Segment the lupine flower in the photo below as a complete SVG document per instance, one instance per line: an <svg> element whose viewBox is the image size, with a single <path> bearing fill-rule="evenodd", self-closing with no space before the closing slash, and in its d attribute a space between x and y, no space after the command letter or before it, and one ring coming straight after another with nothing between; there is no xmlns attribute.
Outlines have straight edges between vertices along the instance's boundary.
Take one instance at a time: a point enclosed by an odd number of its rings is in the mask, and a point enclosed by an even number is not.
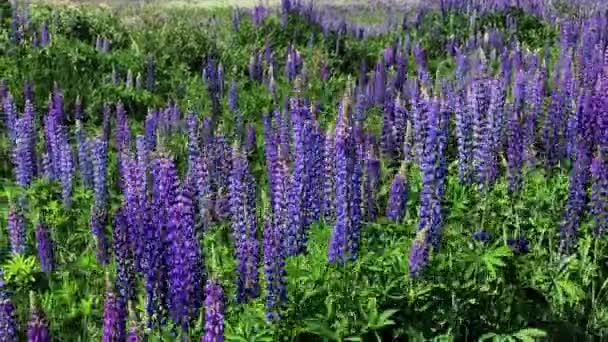
<svg viewBox="0 0 608 342"><path fill-rule="evenodd" d="M524 236L521 237L513 239L508 239L507 244L516 254L521 255L527 254L529 251L529 244L527 238Z"/></svg>
<svg viewBox="0 0 608 342"><path fill-rule="evenodd" d="M48 323L43 312L38 308L36 306L32 305L30 322L28 323L27 336L29 342L50 342L51 338Z"/></svg>
<svg viewBox="0 0 608 342"><path fill-rule="evenodd" d="M350 203L349 196L351 184L351 169L349 165L349 152L350 132L348 122L348 99L345 97L336 123L335 144L335 192L336 214L336 220L328 248L328 261L333 264L342 262L346 256L346 246L348 233L351 228L350 213Z"/></svg>
<svg viewBox="0 0 608 342"><path fill-rule="evenodd" d="M248 164L246 158L236 148L233 154L233 165L230 180L230 202L233 231L238 262L237 270L238 276L237 287L238 285L237 302L245 302L250 298L254 298L258 296L259 292L257 265L258 246L255 237L255 188L253 188L252 180L248 170Z"/></svg>
<svg viewBox="0 0 608 342"><path fill-rule="evenodd" d="M491 238L491 234L484 230L478 230L473 233L473 239L480 242L485 243L489 242Z"/></svg>
<svg viewBox="0 0 608 342"><path fill-rule="evenodd" d="M476 80L473 84L473 93L471 97L470 107L473 114L473 159L478 183L484 187L489 184L491 173L490 169L491 165L489 162L492 157L491 154L492 149L491 142L490 124L488 116L488 102L486 82L483 80Z"/></svg>
<svg viewBox="0 0 608 342"><path fill-rule="evenodd" d="M575 246L582 213L585 205L587 195L586 191L588 170L586 166L588 164L586 160L587 157L583 150L583 148L579 147L575 162L570 175L570 182L566 207L563 220L560 231L561 244L560 248L562 252L567 254L572 252Z"/></svg>
<svg viewBox="0 0 608 342"><path fill-rule="evenodd" d="M181 233L176 236L182 236L181 223L178 225L177 216L174 221L173 218L178 214L174 209L174 205L179 192L179 181L176 168L173 160L168 157L160 157L152 161L152 176L153 202L151 206L152 210L153 220L152 226L146 229L156 229L158 241L153 244L154 258L158 263L155 270L150 270L150 272L155 272L155 276L151 278L154 282L155 298L157 314L161 316L159 319L163 318L168 296L168 270L172 267L173 261L177 262L181 259L176 255L169 259L169 249L173 243L179 244L182 239L173 241L169 236L170 232L174 231ZM180 204L180 209L187 209L186 201L189 197L181 197L185 204ZM184 253L188 250L179 248L179 251ZM179 278L176 273L175 281L179 282ZM178 302L176 309L182 308ZM181 318L181 314L175 317Z"/></svg>
<svg viewBox="0 0 608 342"><path fill-rule="evenodd" d="M431 104L428 114L428 130L425 144L424 153L422 157L420 166L422 174L422 188L420 196L418 231L426 231L425 235L432 233L435 208L438 204L436 188L436 174L435 170L437 161L436 147L437 141L437 137L439 133L437 125L437 104Z"/></svg>
<svg viewBox="0 0 608 342"><path fill-rule="evenodd" d="M52 272L54 268L54 243L49 232L45 224L39 223L36 228L36 238L38 253L38 260L40 264L42 272L48 273Z"/></svg>
<svg viewBox="0 0 608 342"><path fill-rule="evenodd" d="M327 131L325 136L324 151L324 163L325 184L324 188L325 190L323 202L323 215L326 220L333 218L335 211L335 170L335 138L331 129Z"/></svg>
<svg viewBox="0 0 608 342"><path fill-rule="evenodd" d="M122 300L133 300L135 297L135 269L132 243L131 239L140 237L138 236L130 236L128 229L128 224L125 209L121 208L114 215L112 223L112 233L113 237L114 253L116 260L116 277L117 289Z"/></svg>
<svg viewBox="0 0 608 342"><path fill-rule="evenodd" d="M305 222L307 227L314 221L317 221L321 219L322 215L324 196L325 175L324 172L324 158L325 138L317 121L313 119L312 128L312 141L308 146L307 153L309 154L308 158L311 162L307 163L310 180L307 189L308 194L306 197L308 201L306 204L309 214ZM305 234L303 238L307 238Z"/></svg>
<svg viewBox="0 0 608 342"><path fill-rule="evenodd" d="M381 142L382 152L387 156L392 159L394 157L393 152L395 151L396 143L393 139L393 129L395 118L395 103L389 94L387 99L384 105L383 116L383 121L381 137Z"/></svg>
<svg viewBox="0 0 608 342"><path fill-rule="evenodd" d="M411 276L415 277L419 276L422 271L428 263L429 253L429 248L428 243L427 232L426 227L425 229L419 230L416 237L413 241L410 251L409 264L409 271Z"/></svg>
<svg viewBox="0 0 608 342"><path fill-rule="evenodd" d="M303 250L302 241L304 233L304 221L307 214L305 205L306 199L306 195L305 191L309 180L307 166L306 145L308 137L309 122L304 116L297 99L292 99L291 104L294 151L294 167L289 185L287 196L288 224L286 240L287 256L298 255Z"/></svg>
<svg viewBox="0 0 608 342"><path fill-rule="evenodd" d="M362 201L361 189L363 174L363 162L365 158L365 135L362 128L356 125L353 129L354 133L352 139L354 145L351 152L351 157L353 165L352 167L350 195L350 229L347 233L347 245L351 260L355 260L359 249L359 242L361 235L361 227L362 211L361 213Z"/></svg>
<svg viewBox="0 0 608 342"><path fill-rule="evenodd" d="M121 315L118 301L112 287L108 281L103 314L102 342L113 342L120 341L120 336L125 333L120 331L121 327L124 327L124 322L121 322Z"/></svg>
<svg viewBox="0 0 608 342"><path fill-rule="evenodd" d="M505 117L504 118L505 91L502 80L492 80L490 83L490 99L488 111L489 126L491 130L489 141L490 146L489 173L489 183L493 185L498 175L498 155L502 140Z"/></svg>
<svg viewBox="0 0 608 342"><path fill-rule="evenodd" d="M24 254L26 246L26 231L25 222L23 217L21 213L15 208L11 207L8 213L8 224L7 226L11 249L11 254Z"/></svg>
<svg viewBox="0 0 608 342"><path fill-rule="evenodd" d="M32 136L31 131L28 126L28 122L25 116L22 118L18 118L15 125L16 137L14 144L14 158L16 182L21 186L24 187L28 186L34 177L34 165L32 157L35 146L32 145Z"/></svg>
<svg viewBox="0 0 608 342"><path fill-rule="evenodd" d="M272 121L270 113L265 114L263 119L264 137L264 145L266 164L266 170L268 174L268 180L270 192L270 204L274 209L274 199L276 192L275 187L276 183L274 179L274 171L276 167L277 159L278 156L277 151L277 136L272 126Z"/></svg>
<svg viewBox="0 0 608 342"><path fill-rule="evenodd" d="M392 221L401 221L405 214L408 195L408 184L405 164L403 164L399 172L395 176L392 182L389 194L386 212L386 217Z"/></svg>
<svg viewBox="0 0 608 342"><path fill-rule="evenodd" d="M277 148L278 159L272 171L276 190L272 213L272 217L268 211L265 212L264 243L264 267L266 278L266 316L269 321L274 321L280 319L281 312L286 299L285 264L286 253L284 241L287 222L287 204L286 200L287 178L287 166L286 161L287 157L282 145Z"/></svg>
<svg viewBox="0 0 608 342"><path fill-rule="evenodd" d="M244 151L248 154L250 154L254 152L257 146L256 145L256 133L255 126L252 124L248 124L246 127L245 135L244 139L243 146Z"/></svg>
<svg viewBox="0 0 608 342"><path fill-rule="evenodd" d="M41 46L46 46L50 44L51 40L47 23L45 22L43 22L41 26L41 41L40 39Z"/></svg>
<svg viewBox="0 0 608 342"><path fill-rule="evenodd" d="M195 208L193 201L193 190L191 185L187 182L182 185L181 191L171 209L167 235L170 250L167 261L169 280L169 305L173 320L185 330L188 330L189 322L196 316L201 304L198 295L202 290L202 270L200 248L198 239L195 233L195 224L194 220Z"/></svg>
<svg viewBox="0 0 608 342"><path fill-rule="evenodd" d="M6 293L4 289L4 282L0 280L1 285L0 286L0 340L8 342L18 342L18 336L19 328L15 313L15 308L11 300Z"/></svg>
<svg viewBox="0 0 608 342"><path fill-rule="evenodd" d="M205 300L204 304L205 308L205 333L200 342L224 342L224 312L225 308L224 299L224 292L220 284L216 280L209 279L205 287Z"/></svg>
<svg viewBox="0 0 608 342"><path fill-rule="evenodd" d="M100 138L93 140L90 146L91 151L90 152L93 158L93 174L94 190L95 206L98 212L104 212L106 207L108 193L107 186L107 169L108 147L107 142Z"/></svg>

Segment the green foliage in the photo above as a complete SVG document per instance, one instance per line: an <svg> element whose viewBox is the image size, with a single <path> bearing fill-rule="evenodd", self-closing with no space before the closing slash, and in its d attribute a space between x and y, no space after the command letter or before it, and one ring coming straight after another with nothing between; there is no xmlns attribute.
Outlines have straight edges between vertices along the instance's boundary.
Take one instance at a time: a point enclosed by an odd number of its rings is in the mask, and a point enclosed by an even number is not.
<svg viewBox="0 0 608 342"><path fill-rule="evenodd" d="M243 305L236 305L234 248L229 225L216 225L202 237L206 273L219 278L227 294L226 341L458 341L462 340L517 341L553 340L566 336L578 341L608 334L606 241L585 237L580 240L576 256L564 259L557 252L558 228L568 189L567 166L551 175L541 171L528 171L520 197L510 198L504 178L487 194L460 184L451 165L444 206L448 209L440 253L433 253L428 273L419 280L409 276L408 255L415 232L421 174L415 166L409 171L410 191L407 214L402 222L367 222L357 260L342 267L328 266L326 252L333 223L323 221L311 227L307 254L287 260L288 302L283 321L271 326L264 317L264 297ZM229 11L179 10L149 11L136 18L99 9L36 7L32 12L33 28L43 22L51 23L52 45L36 49L30 40L19 46L8 44L8 16L0 32L0 72L23 110L21 89L26 79L34 83L38 128L48 105L48 95L56 83L64 93L69 126L76 96L84 99L86 132L98 134L103 103L121 101L125 104L135 134L143 132L142 120L149 108L160 108L170 99L202 116L210 115L211 107L206 84L200 80L204 57L215 57L223 63L227 80L236 79L239 96L239 109L246 121L256 124L258 134L257 149L250 159L251 167L261 189L258 203L267 202L261 121L263 113L280 108L294 89L282 76L277 77L278 95L275 99L264 86L247 78L249 57L272 42L276 63L275 75L283 75L285 53L290 43L298 46L309 72L301 93L323 108L318 121L326 128L334 123L337 99L355 79L361 62L372 67L387 45L410 34L427 50L430 75L450 76L455 64L444 48L451 39L462 45L478 27L483 33L495 28L505 34L505 40L516 39L533 51L558 37L556 27L520 11L486 14L472 20L460 13L430 13L418 27L360 40L331 33L324 37L321 28L292 15L285 28L275 16L257 28L245 17L238 32L232 32ZM5 210L0 211L0 259L8 289L17 306L21 323L26 321L28 291L38 292L55 338L67 341L92 340L100 338L104 292L104 274L116 267L98 265L88 222L94 194L77 181L71 209L62 208L59 184L38 178L26 191L13 186L9 146L4 134L0 140L0 205L26 196L28 231L27 256L9 256ZM56 244L55 255L59 268L49 276L38 271L33 227L43 217ZM124 77L128 71L145 75L145 63L151 56L155 62L155 88L149 90L125 87ZM180 130L167 141L165 149L175 157L182 175L186 164L186 139ZM123 201L117 187L117 155L113 150L109 164L112 213ZM506 244L508 237L527 235L531 253L517 256ZM379 201L385 203L395 166L383 161ZM381 108L368 111L366 125L371 133L381 132ZM153 341L176 340L172 326L150 331ZM221 123L226 132L232 132L236 119L222 102ZM97 35L112 40L112 52L106 54L93 47ZM481 228L494 236L489 244L472 241L471 234ZM322 82L317 73L322 62L331 67L331 79ZM202 334L203 317L198 318L192 332L193 337ZM508 17L519 23L516 32L505 32ZM122 76L119 84L111 84L112 69ZM138 298L137 312L142 317L144 298ZM592 218L586 218L583 228L587 231ZM311 34L315 45L307 47ZM408 72L416 72L412 61Z"/></svg>

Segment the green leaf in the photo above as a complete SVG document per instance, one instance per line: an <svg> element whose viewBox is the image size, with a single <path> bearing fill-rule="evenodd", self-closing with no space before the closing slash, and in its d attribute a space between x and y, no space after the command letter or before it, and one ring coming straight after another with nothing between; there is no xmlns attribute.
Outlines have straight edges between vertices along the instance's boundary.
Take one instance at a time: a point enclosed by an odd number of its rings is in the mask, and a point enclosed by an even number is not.
<svg viewBox="0 0 608 342"><path fill-rule="evenodd" d="M544 331L539 329L533 328L527 328L521 330L512 336L515 337L523 342L534 342L539 338L546 337L547 333Z"/></svg>

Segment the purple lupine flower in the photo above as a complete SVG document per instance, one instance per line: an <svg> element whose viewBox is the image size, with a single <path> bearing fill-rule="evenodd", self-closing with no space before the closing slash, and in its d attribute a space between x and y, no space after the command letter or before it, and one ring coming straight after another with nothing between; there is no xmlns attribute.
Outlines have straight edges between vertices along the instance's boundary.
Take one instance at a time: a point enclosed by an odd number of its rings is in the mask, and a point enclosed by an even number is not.
<svg viewBox="0 0 608 342"><path fill-rule="evenodd" d="M113 249L116 261L116 283L120 299L128 301L134 299L136 294L135 281L135 269L132 243L131 239L138 239L139 235L134 236L129 234L129 224L125 215L129 212L124 207L115 212L112 222Z"/></svg>
<svg viewBox="0 0 608 342"><path fill-rule="evenodd" d="M51 337L48 325L48 323L44 314L41 310L33 305L34 307L32 308L30 322L29 320L28 325L27 334L28 342L51 342Z"/></svg>
<svg viewBox="0 0 608 342"><path fill-rule="evenodd" d="M517 193L521 188L523 160L523 144L520 123L518 112L514 111L513 112L509 122L509 135L507 155L508 189L510 193Z"/></svg>
<svg viewBox="0 0 608 342"><path fill-rule="evenodd" d="M62 189L62 194L63 206L66 208L70 208L72 200L74 167L72 146L65 139L59 146L60 152L60 178Z"/></svg>
<svg viewBox="0 0 608 342"><path fill-rule="evenodd" d="M352 168L350 190L350 214L351 220L350 229L347 233L347 245L351 260L355 260L358 252L360 237L362 214L362 196L361 191L363 172L363 164L365 157L365 152L366 148L365 141L365 135L362 128L356 124L353 129L354 133L351 140L353 144L351 154Z"/></svg>
<svg viewBox="0 0 608 342"><path fill-rule="evenodd" d="M491 132L489 138L490 150L489 161L489 183L493 184L498 176L498 156L503 135L505 120L504 112L505 98L505 91L503 83L501 80L490 80L490 100L488 110L489 128L490 126Z"/></svg>
<svg viewBox="0 0 608 342"><path fill-rule="evenodd" d="M151 111L149 111L145 119L144 126L144 134L146 143L146 147L148 151L152 151L156 148L157 132L157 121L158 113Z"/></svg>
<svg viewBox="0 0 608 342"><path fill-rule="evenodd" d="M487 85L485 80L476 80L473 84L472 96L470 96L470 106L472 112L473 126L473 161L475 170L477 174L477 182L483 187L487 186L490 180L491 172L490 168L491 166L490 162L492 149L491 142L490 121L488 115L488 106Z"/></svg>
<svg viewBox="0 0 608 342"><path fill-rule="evenodd" d="M404 151L402 149L404 146L406 133L408 114L406 109L402 101L398 97L395 101L395 105L393 121L392 133L393 137L392 138L394 146L393 156L398 157L405 158L400 154Z"/></svg>
<svg viewBox="0 0 608 342"><path fill-rule="evenodd" d="M383 121L381 137L381 142L382 152L391 159L394 158L393 152L395 151L396 145L393 139L393 129L395 117L395 101L392 100L390 93L386 95L388 98L385 102L383 112Z"/></svg>
<svg viewBox="0 0 608 342"><path fill-rule="evenodd" d="M55 266L54 251L54 243L46 225L45 224L39 223L36 228L36 239L38 254L38 260L40 264L42 272L48 273L52 272Z"/></svg>
<svg viewBox="0 0 608 342"><path fill-rule="evenodd" d="M128 329L128 336L127 334L126 342L142 342L143 340L138 326L136 322L132 322Z"/></svg>
<svg viewBox="0 0 608 342"><path fill-rule="evenodd" d="M8 222L7 226L10 244L11 248L11 252L13 255L18 254L24 254L26 247L26 230L24 218L17 208L11 207L8 212Z"/></svg>
<svg viewBox="0 0 608 342"><path fill-rule="evenodd" d="M179 243L182 241L170 239L169 235L174 228L180 228L182 223L173 220L173 216L179 214L173 209L179 190L179 181L175 164L171 158L162 156L152 161L152 176L153 202L151 208L153 208L152 216L153 224L147 229L156 229L158 241L154 245L154 257L158 262L155 270L150 272L155 272L154 283L154 291L156 291L154 297L157 313L163 317L166 307L168 292L168 271L172 266L173 259L176 263L181 260L176 256L169 258L169 249L173 243ZM188 209L185 204L180 206L180 209ZM185 202L188 199L182 195L180 198ZM182 229L175 230L181 235ZM186 252L185 248L179 252ZM179 282L179 277L174 280Z"/></svg>
<svg viewBox="0 0 608 342"><path fill-rule="evenodd" d="M526 82L525 73L523 69L518 69L515 75L515 79L513 87L514 107L514 111L517 112L522 113L524 110L525 101L526 97Z"/></svg>
<svg viewBox="0 0 608 342"><path fill-rule="evenodd" d="M276 192L275 187L276 183L274 178L274 174L273 170L275 170L278 156L277 151L277 136L275 131L272 126L272 121L270 113L266 113L263 118L264 149L265 153L266 165L266 170L268 175L268 179L270 194L270 204L274 209L274 199Z"/></svg>
<svg viewBox="0 0 608 342"><path fill-rule="evenodd" d="M287 256L297 255L302 251L301 240L304 233L304 218L307 214L305 206L305 189L308 181L307 166L306 145L308 120L303 117L300 105L297 99L293 98L291 100L292 123L294 150L294 167L289 184L287 197L288 223L286 241Z"/></svg>
<svg viewBox="0 0 608 342"><path fill-rule="evenodd" d="M447 157L447 150L449 139L450 110L449 106L444 103L441 106L441 111L439 114L437 130L438 128L438 134L436 143L437 145L437 152L436 185L436 189L438 200L442 201L444 197L446 189L446 181L448 172Z"/></svg>
<svg viewBox="0 0 608 342"><path fill-rule="evenodd" d="M351 170L349 159L350 128L348 124L348 100L346 97L343 101L336 124L335 143L335 194L336 220L328 248L328 259L329 263L339 263L344 261L346 249L347 235L350 229L350 210L349 206Z"/></svg>
<svg viewBox="0 0 608 342"><path fill-rule="evenodd" d="M591 165L592 184L591 193L591 213L595 218L595 224L593 232L597 236L601 236L605 234L608 228L608 167L606 162L603 158L595 157Z"/></svg>
<svg viewBox="0 0 608 342"><path fill-rule="evenodd" d="M419 230L416 237L413 241L410 251L409 262L409 271L411 276L415 277L419 276L428 263L429 252L429 248L426 228L423 230Z"/></svg>
<svg viewBox="0 0 608 342"><path fill-rule="evenodd" d="M171 209L167 235L167 240L170 245L170 251L167 255L167 261L169 281L169 307L173 320L186 331L191 320L196 317L202 303L198 298L202 288L202 273L201 256L199 242L195 230L195 223L194 219L195 209L193 198L194 193L191 184L185 181Z"/></svg>
<svg viewBox="0 0 608 342"><path fill-rule="evenodd" d="M232 157L231 154L232 150L225 136L221 135L217 135L214 140L213 145L213 163L215 166L212 170L214 197L214 210L215 218L219 220L224 220L230 218L230 211L228 191L229 185L229 178L232 161Z"/></svg>
<svg viewBox="0 0 608 342"><path fill-rule="evenodd" d="M280 319L282 310L286 299L285 262L286 254L284 241L287 222L287 209L286 195L288 171L286 162L287 157L282 145L279 145L277 149L277 163L272 171L276 190L273 209L271 217L269 210L265 210L264 231L264 268L266 279L266 316L269 321L275 321Z"/></svg>
<svg viewBox="0 0 608 342"><path fill-rule="evenodd" d="M490 241L491 237L490 233L485 230L478 230L473 233L473 239L482 243L486 243Z"/></svg>
<svg viewBox="0 0 608 342"><path fill-rule="evenodd" d="M15 308L13 304L3 288L4 282L0 280L1 285L0 288L0 340L8 342L18 342L18 336L19 328L15 312Z"/></svg>
<svg viewBox="0 0 608 342"><path fill-rule="evenodd" d="M587 156L580 142L574 166L571 171L567 203L562 224L561 222L560 235L561 243L560 248L563 253L567 254L572 253L576 244L576 240L581 219L581 215L585 207L587 196L586 190L587 184L588 165Z"/></svg>
<svg viewBox="0 0 608 342"><path fill-rule="evenodd" d="M75 136L76 138L78 163L82 180L85 186L92 188L94 187L93 166L90 154L91 149L90 147L91 141L87 139L87 138L83 130L81 121L77 118L75 128Z"/></svg>
<svg viewBox="0 0 608 342"><path fill-rule="evenodd" d="M53 89L50 104L51 105L58 125L62 125L65 123L64 100L63 94L61 90L55 82Z"/></svg>
<svg viewBox="0 0 608 342"><path fill-rule="evenodd" d="M393 179L390 190L386 210L386 217L392 221L401 221L404 216L407 203L408 193L408 184L405 163Z"/></svg>
<svg viewBox="0 0 608 342"><path fill-rule="evenodd" d="M238 288L237 293L237 301L242 303L259 295L259 290L257 270L257 262L258 248L255 236L255 190L252 178L249 173L247 160L243 154L235 148L233 155L233 165L230 180L230 202L232 222L236 253L238 264L237 268L238 278L237 284Z"/></svg>
<svg viewBox="0 0 608 342"><path fill-rule="evenodd" d="M254 152L257 146L256 145L256 139L257 141L256 134L256 130L254 125L249 123L246 127L244 140L243 144L243 148L245 153L250 154Z"/></svg>
<svg viewBox="0 0 608 342"><path fill-rule="evenodd" d="M42 47L49 45L51 40L50 37L48 26L46 22L43 22L41 25L41 31L40 36L41 34L40 43Z"/></svg>
<svg viewBox="0 0 608 342"><path fill-rule="evenodd" d="M53 172L49 154L45 152L43 154L42 152L41 163L40 167L42 174L42 176L48 179L52 179L53 175Z"/></svg>
<svg viewBox="0 0 608 342"><path fill-rule="evenodd" d="M425 231L424 235L429 240L424 243L432 242L436 246L439 240L441 219L441 205L438 190L438 182L436 169L439 157L438 154L438 140L441 133L439 127L438 113L439 107L437 102L433 102L429 104L429 110L427 120L427 131L425 144L420 166L422 174L422 187L420 199L418 230L420 232Z"/></svg>
<svg viewBox="0 0 608 342"><path fill-rule="evenodd" d="M336 158L335 149L335 137L330 127L325 136L324 153L324 161L325 185L324 189L325 189L323 204L323 215L327 221L332 218L335 214L335 156Z"/></svg>
<svg viewBox="0 0 608 342"><path fill-rule="evenodd" d="M526 237L525 236L521 236L521 237L513 239L508 239L507 244L516 254L521 255L527 254L529 251L529 243Z"/></svg>
<svg viewBox="0 0 608 342"><path fill-rule="evenodd" d="M309 177L310 179L308 183L306 201L306 206L308 209L308 214L305 222L307 227L313 222L321 219L322 215L324 192L325 179L324 168L324 150L325 138L318 121L314 118L315 112L311 118L311 130L310 137L311 142L307 146L307 151L309 163L307 163Z"/></svg>
<svg viewBox="0 0 608 342"><path fill-rule="evenodd" d="M105 231L105 212L99 210L93 205L90 216L90 224L92 233L95 238L96 244L96 256L98 262L105 265L109 263L109 257L108 253L109 249L109 245Z"/></svg>
<svg viewBox="0 0 608 342"><path fill-rule="evenodd" d="M371 221L375 220L378 213L377 194L377 189L380 183L380 160L375 156L374 147L370 144L367 155L366 162L366 182L365 186L366 202L366 209L365 213L367 221Z"/></svg>
<svg viewBox="0 0 608 342"><path fill-rule="evenodd" d="M98 212L103 213L106 207L108 194L107 173L108 143L100 137L91 142L89 147L93 160L93 178L94 190L95 206Z"/></svg>
<svg viewBox="0 0 608 342"><path fill-rule="evenodd" d="M248 69L249 73L249 76L252 80L260 82L262 81L263 67L262 68L260 53L256 51L251 55Z"/></svg>
<svg viewBox="0 0 608 342"><path fill-rule="evenodd" d="M120 336L125 333L120 331L120 327L125 325L121 320L121 315L118 300L108 280L103 316L102 342L115 342L120 341Z"/></svg>
<svg viewBox="0 0 608 342"><path fill-rule="evenodd" d="M224 342L224 313L225 309L224 298L224 292L219 282L209 279L205 287L205 299L204 303L205 309L205 333L200 342Z"/></svg>
<svg viewBox="0 0 608 342"><path fill-rule="evenodd" d="M13 145L14 151L13 161L15 165L15 175L17 184L23 187L27 187L31 182L34 176L34 166L32 158L34 146L31 144L32 140L32 135L28 126L27 118L23 117L24 118L18 118L15 125L16 134L16 138Z"/></svg>

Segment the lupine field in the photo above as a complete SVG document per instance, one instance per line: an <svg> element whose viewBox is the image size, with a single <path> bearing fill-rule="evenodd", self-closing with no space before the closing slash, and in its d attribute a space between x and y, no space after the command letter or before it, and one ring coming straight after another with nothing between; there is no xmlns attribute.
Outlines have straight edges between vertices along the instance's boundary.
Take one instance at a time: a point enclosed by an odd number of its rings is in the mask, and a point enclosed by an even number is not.
<svg viewBox="0 0 608 342"><path fill-rule="evenodd" d="M0 0L0 342L23 341L239 341L608 341L608 14L605 1L493 0L440 0L417 4L317 5L305 1L284 0L274 7L230 8L136 6L130 9L95 5L47 4Z"/></svg>

